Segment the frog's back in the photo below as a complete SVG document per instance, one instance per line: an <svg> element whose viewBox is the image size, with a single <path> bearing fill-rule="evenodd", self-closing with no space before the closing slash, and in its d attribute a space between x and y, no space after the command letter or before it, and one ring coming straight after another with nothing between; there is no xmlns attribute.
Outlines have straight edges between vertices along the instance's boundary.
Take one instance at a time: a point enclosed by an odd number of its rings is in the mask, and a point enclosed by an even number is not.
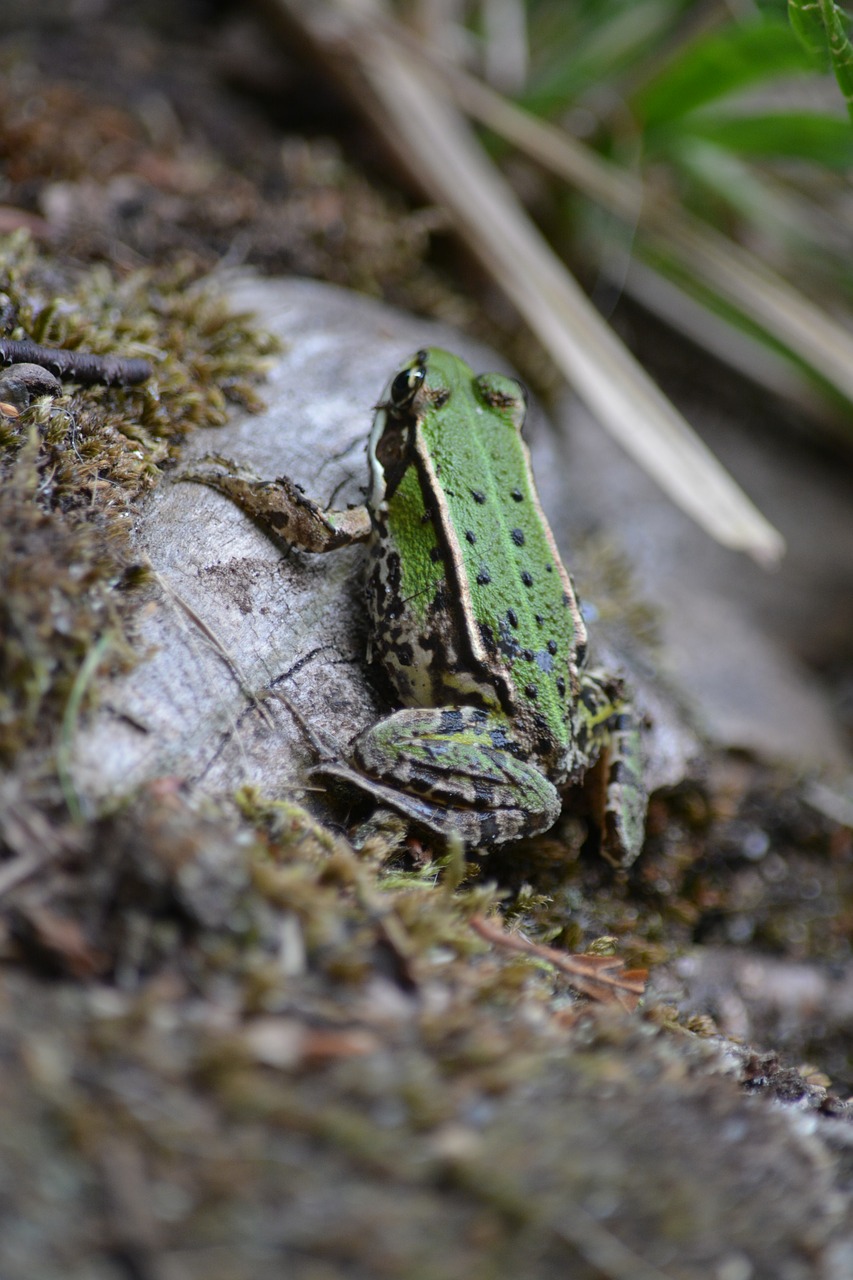
<svg viewBox="0 0 853 1280"><path fill-rule="evenodd" d="M516 381L494 373L475 378L466 364L442 351L426 352L424 382L413 399L399 454L406 456L375 519L376 534L368 594L374 617L374 653L386 666L405 704L430 706L466 702L500 709L526 723L538 755L550 754L549 743L565 740L578 665L582 658L586 637L571 585L540 506L520 430L526 407L523 391Z"/></svg>

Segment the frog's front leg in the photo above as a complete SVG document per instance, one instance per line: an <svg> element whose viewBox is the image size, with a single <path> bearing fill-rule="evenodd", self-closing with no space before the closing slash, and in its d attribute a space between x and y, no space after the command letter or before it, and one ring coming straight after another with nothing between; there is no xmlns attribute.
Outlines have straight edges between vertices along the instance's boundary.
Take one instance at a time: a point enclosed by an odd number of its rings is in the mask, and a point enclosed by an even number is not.
<svg viewBox="0 0 853 1280"><path fill-rule="evenodd" d="M458 837L466 847L495 844L546 830L558 819L561 803L557 790L537 767L523 759L519 748L513 743L509 723L500 715L469 706L457 708L408 708L394 714L363 732L352 745L352 765L324 761L314 772L341 778L365 791L384 804L444 838Z"/></svg>
<svg viewBox="0 0 853 1280"><path fill-rule="evenodd" d="M620 681L596 674L584 673L581 679L581 725L579 730L580 744L590 760L596 761L595 775L601 788L596 815L601 827L601 851L611 863L621 866L630 865L640 853L645 832L645 818L648 798L644 780L644 766L639 722L633 709L625 699Z"/></svg>
<svg viewBox="0 0 853 1280"><path fill-rule="evenodd" d="M345 510L325 509L305 494L300 487L286 477L266 482L250 470L219 455L211 455L203 461L215 462L215 467L203 466L184 472L178 478L182 481L203 484L216 490L232 501L274 539L310 552L322 553L367 540L371 533L371 519L365 506L358 506Z"/></svg>

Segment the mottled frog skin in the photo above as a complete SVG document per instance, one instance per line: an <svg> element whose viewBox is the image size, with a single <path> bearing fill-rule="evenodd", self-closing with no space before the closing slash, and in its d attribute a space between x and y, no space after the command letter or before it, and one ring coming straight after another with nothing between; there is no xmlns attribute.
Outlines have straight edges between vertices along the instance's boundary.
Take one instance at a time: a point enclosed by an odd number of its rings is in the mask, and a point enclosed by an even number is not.
<svg viewBox="0 0 853 1280"><path fill-rule="evenodd" d="M460 840L464 846L489 846L549 829L561 812L560 786L581 781L596 764L602 849L613 861L630 862L642 844L645 803L638 727L618 681L586 670L587 634L572 585L539 502L522 432L527 400L521 384L501 374L475 375L465 361L434 347L417 353L390 379L379 402L368 442L369 488L365 505L344 511L324 510L287 479L266 483L233 468L197 471L186 477L215 486L285 542L319 553L364 540L370 552L365 594L371 621L369 656L386 668L403 708L357 736L346 760L324 758L317 771L348 781L437 835Z"/></svg>

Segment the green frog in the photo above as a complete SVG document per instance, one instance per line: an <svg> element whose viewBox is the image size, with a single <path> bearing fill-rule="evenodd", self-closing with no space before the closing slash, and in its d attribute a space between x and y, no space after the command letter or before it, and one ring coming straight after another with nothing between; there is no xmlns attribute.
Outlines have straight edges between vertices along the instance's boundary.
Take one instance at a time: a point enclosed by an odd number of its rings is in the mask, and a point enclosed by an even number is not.
<svg viewBox="0 0 853 1280"><path fill-rule="evenodd" d="M638 726L618 681L586 669L587 635L577 598L539 501L522 432L528 402L522 384L497 372L478 376L457 356L432 347L418 352L389 380L377 407L368 443L369 483L365 504L345 510L324 509L286 477L269 483L218 458L219 468L198 470L183 477L211 485L241 506L262 527L287 544L318 554L363 541L368 545L366 600L370 621L369 658L382 663L404 708L365 730L351 743L346 761L327 751L314 771L352 783L426 830L469 847L486 847L548 830L561 812L560 787L593 778L603 851L612 861L631 862L642 844L646 802Z"/></svg>

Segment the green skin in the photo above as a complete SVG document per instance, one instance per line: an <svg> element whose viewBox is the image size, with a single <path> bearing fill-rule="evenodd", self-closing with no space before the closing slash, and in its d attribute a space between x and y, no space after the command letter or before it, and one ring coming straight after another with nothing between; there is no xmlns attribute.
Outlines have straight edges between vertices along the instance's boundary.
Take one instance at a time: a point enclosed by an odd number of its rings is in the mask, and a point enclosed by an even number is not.
<svg viewBox="0 0 853 1280"><path fill-rule="evenodd" d="M350 782L428 830L469 847L493 845L547 830L561 813L560 785L581 782L595 764L603 851L613 862L633 861L642 843L645 806L638 728L617 682L585 671L586 631L572 586L539 503L521 430L526 412L525 390L515 380L495 373L477 377L461 359L437 348L418 352L388 383L377 410L368 445L370 488L365 506L343 511L323 510L286 479L269 484L234 469L196 472L185 477L214 486L286 543L319 553L364 540L371 556L365 593L372 620L370 657L382 662L404 708L365 731L351 745L349 762L325 758L316 771Z"/></svg>

